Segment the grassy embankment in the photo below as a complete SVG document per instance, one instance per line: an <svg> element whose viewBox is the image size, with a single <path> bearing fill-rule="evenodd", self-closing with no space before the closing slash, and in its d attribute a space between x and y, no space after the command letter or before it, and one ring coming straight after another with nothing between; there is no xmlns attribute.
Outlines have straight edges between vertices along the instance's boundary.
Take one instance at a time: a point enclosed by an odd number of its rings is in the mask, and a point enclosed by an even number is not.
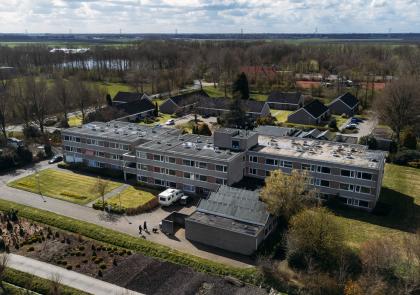
<svg viewBox="0 0 420 295"><path fill-rule="evenodd" d="M92 191L96 183L97 179L93 177L66 172L59 171L51 169L41 170L38 174L34 174L15 180L8 184L11 187L35 193L41 193L46 196L71 202L82 205L86 204L98 198L98 196ZM114 190L122 184L114 182L109 182L109 186L107 188L107 192Z"/></svg>

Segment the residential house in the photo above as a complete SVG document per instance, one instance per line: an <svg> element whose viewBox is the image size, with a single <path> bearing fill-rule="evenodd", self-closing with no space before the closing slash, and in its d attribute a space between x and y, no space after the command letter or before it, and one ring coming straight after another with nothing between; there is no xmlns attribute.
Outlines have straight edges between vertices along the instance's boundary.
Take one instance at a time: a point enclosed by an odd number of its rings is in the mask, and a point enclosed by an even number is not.
<svg viewBox="0 0 420 295"><path fill-rule="evenodd" d="M328 120L329 114L329 110L323 103L316 99L311 102L288 116L287 122L292 123L308 125L318 125Z"/></svg>
<svg viewBox="0 0 420 295"><path fill-rule="evenodd" d="M126 92L120 91L114 96L113 101L113 105L117 105L131 102L135 101L139 101L143 99L144 98L146 98L151 99L146 95L148 94L133 92Z"/></svg>
<svg viewBox="0 0 420 295"><path fill-rule="evenodd" d="M150 99L146 97L141 99L115 105L113 106L117 109L124 112L127 115L119 119L124 120L125 119L129 121L133 121L134 122L142 119L148 117L153 117L156 107L154 103Z"/></svg>
<svg viewBox="0 0 420 295"><path fill-rule="evenodd" d="M286 110L296 110L304 106L304 96L299 92L285 92L273 91L269 96L267 100L268 103L271 109Z"/></svg>
<svg viewBox="0 0 420 295"><path fill-rule="evenodd" d="M359 104L359 100L353 95L351 93L347 92L333 100L328 106L330 110L331 114L333 114L340 115L345 114L348 116L352 116L357 113Z"/></svg>
<svg viewBox="0 0 420 295"><path fill-rule="evenodd" d="M216 192L212 192L208 198L201 200L195 212L185 219L185 232L186 238L194 242L198 242L210 246L246 255L250 255L255 252L264 240L275 228L277 224L277 220L267 212L266 205L259 198L259 193L255 191L250 191L222 185Z"/></svg>
<svg viewBox="0 0 420 295"><path fill-rule="evenodd" d="M173 114L180 111L187 111L191 110L200 98L209 98L208 94L202 90L197 90L199 91L194 91L173 96L164 101L160 106L160 112L168 114Z"/></svg>

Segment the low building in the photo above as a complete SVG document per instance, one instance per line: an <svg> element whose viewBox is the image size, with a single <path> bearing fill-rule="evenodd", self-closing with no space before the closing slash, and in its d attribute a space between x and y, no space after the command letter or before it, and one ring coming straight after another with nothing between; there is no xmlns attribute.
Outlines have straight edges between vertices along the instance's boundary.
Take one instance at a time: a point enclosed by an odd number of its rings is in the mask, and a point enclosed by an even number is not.
<svg viewBox="0 0 420 295"><path fill-rule="evenodd" d="M168 114L173 114L176 112L182 112L182 111L186 112L192 109L197 102L202 98L207 98L209 97L206 92L202 90L197 90L199 91L194 91L170 97L166 100L160 106L160 112Z"/></svg>
<svg viewBox="0 0 420 295"><path fill-rule="evenodd" d="M138 101L142 100L144 98L150 98L146 95L148 94L133 92L126 92L120 91L114 96L113 101L113 105L116 105Z"/></svg>
<svg viewBox="0 0 420 295"><path fill-rule="evenodd" d="M156 107L150 99L146 97L141 99L115 105L113 106L117 109L125 113L127 115L119 119L121 120L125 119L129 121L133 121L134 122L142 119L148 117L153 117Z"/></svg>
<svg viewBox="0 0 420 295"><path fill-rule="evenodd" d="M255 133L256 131L259 135L268 136L278 137L287 136L292 136L297 132L299 132L299 130L295 128L280 127L276 126L266 125L261 125L254 129Z"/></svg>
<svg viewBox="0 0 420 295"><path fill-rule="evenodd" d="M276 227L276 219L267 212L266 205L259 198L259 193L255 191L249 191L225 186L221 186L217 192L212 192L208 199L202 199L199 204L195 213L185 219L185 230L186 238L192 241L229 251L246 255L250 255L255 252L264 240Z"/></svg>
<svg viewBox="0 0 420 295"><path fill-rule="evenodd" d="M347 92L333 100L328 106L329 109L331 114L333 114L340 115L345 114L348 116L352 116L357 113L359 104L359 100L353 95L351 93Z"/></svg>
<svg viewBox="0 0 420 295"><path fill-rule="evenodd" d="M209 97L207 98L200 98L197 102L194 107L194 111L199 114L205 116L221 116L226 113L231 111L233 99L227 98L215 98ZM270 108L268 103L249 99L247 100L241 100L242 105L248 117L256 118L270 115Z"/></svg>
<svg viewBox="0 0 420 295"><path fill-rule="evenodd" d="M287 122L291 123L309 125L319 125L327 121L329 117L329 110L323 103L316 99L311 102L288 116Z"/></svg>
<svg viewBox="0 0 420 295"><path fill-rule="evenodd" d="M296 110L304 106L304 96L299 92L285 92L273 91L269 96L267 100L267 102L269 105L271 109L286 110Z"/></svg>

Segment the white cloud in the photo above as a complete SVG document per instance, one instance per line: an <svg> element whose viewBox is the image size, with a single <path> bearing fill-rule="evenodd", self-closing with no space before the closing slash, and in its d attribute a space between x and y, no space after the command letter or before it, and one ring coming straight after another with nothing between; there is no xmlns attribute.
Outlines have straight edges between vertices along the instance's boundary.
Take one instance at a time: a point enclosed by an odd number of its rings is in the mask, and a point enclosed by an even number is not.
<svg viewBox="0 0 420 295"><path fill-rule="evenodd" d="M420 32L420 4L415 0L249 0L86 0L0 0L0 32L22 32L26 29L30 32L66 32L71 28L73 32L118 32L121 27L124 32L174 32L176 28L181 32L210 33L239 32L242 27L245 32L259 32L288 33L313 32L316 26L319 32L331 33L338 32L387 32L391 26L394 32Z"/></svg>

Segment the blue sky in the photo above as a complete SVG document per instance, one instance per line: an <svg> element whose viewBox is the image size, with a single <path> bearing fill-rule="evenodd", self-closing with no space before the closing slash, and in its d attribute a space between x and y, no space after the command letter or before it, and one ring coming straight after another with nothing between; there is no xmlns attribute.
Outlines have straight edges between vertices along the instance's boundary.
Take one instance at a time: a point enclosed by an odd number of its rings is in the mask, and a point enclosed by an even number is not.
<svg viewBox="0 0 420 295"><path fill-rule="evenodd" d="M117 33L121 29L126 33L173 33L177 29L179 33L215 33L238 32L243 28L245 33L313 33L317 27L319 33L387 32L391 27L393 32L420 32L420 0L257 0L141 0L0 0L0 32L22 32L26 30L30 33L66 33L70 30L74 33Z"/></svg>

